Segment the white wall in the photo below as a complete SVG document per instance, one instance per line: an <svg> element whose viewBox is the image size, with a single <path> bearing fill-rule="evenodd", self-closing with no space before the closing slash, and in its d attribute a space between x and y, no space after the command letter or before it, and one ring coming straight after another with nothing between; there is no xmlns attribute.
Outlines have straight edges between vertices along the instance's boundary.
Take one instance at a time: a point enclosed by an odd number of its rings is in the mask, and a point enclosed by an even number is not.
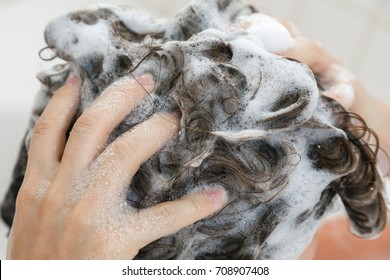
<svg viewBox="0 0 390 280"><path fill-rule="evenodd" d="M320 41L334 54L347 64L355 74L361 78L370 92L390 102L390 94L387 84L389 78L390 54L390 0L252 0L256 7L263 11L275 16L292 20L305 35ZM68 12L103 0L64 0L60 1L46 0L0 0L0 84L2 88L0 92L0 125L1 129L0 146L0 198L2 199L9 182L13 165L16 159L18 147L24 133L35 93L39 86L35 76L38 70L43 67L38 58L38 51L45 46L43 39L43 31L46 24L50 19ZM155 16L173 15L189 1L182 0L155 1L151 0L120 0L110 1L105 2L127 4L143 9ZM0 259L5 257L5 227L0 225Z"/></svg>
<svg viewBox="0 0 390 280"><path fill-rule="evenodd" d="M286 18L294 22L305 36L316 39L321 42L332 53L341 59L365 84L369 92L390 102L390 92L386 84L389 79L390 49L390 0L384 0L264 0L253 0L257 7L262 7L272 15Z"/></svg>

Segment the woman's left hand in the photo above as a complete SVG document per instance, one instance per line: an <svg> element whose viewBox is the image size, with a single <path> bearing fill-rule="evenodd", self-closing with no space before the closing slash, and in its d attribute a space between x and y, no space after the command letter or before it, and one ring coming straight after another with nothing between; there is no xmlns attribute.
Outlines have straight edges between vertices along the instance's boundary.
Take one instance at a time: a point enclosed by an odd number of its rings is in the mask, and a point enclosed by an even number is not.
<svg viewBox="0 0 390 280"><path fill-rule="evenodd" d="M141 164L155 153L178 132L180 115L173 113L159 113L125 133L105 148L105 144L110 133L135 106L148 97L145 90L153 90L153 80L148 74L136 79L125 77L109 86L97 100L82 114L73 127L66 142L66 133L78 106L79 93L78 80L74 77L54 94L35 126L33 132L25 178L16 201L16 211L8 242L7 257L15 259L130 259L136 256L140 249L155 240L172 233L213 213L223 206L225 199L225 192L220 189L212 189L184 197L176 201L167 202L139 211L126 204L126 196L129 183Z"/></svg>

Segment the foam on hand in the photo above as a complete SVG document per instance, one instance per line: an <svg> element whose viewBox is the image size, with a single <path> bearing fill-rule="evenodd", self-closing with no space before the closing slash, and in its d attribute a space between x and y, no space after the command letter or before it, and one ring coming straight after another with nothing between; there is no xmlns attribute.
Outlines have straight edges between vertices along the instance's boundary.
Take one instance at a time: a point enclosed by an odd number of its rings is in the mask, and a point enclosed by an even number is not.
<svg viewBox="0 0 390 280"><path fill-rule="evenodd" d="M265 50L271 53L280 53L289 49L294 45L294 40L291 36L288 30L279 22L275 19L265 14L256 13L251 15L243 17L239 17L236 23L232 25L232 29L243 29L247 31L253 38L258 44L263 46Z"/></svg>

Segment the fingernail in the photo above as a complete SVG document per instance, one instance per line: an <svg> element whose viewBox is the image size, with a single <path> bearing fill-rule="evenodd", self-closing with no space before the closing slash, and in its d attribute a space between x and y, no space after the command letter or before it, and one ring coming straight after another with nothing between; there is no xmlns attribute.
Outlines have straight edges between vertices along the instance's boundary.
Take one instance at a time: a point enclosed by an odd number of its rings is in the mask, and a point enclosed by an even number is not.
<svg viewBox="0 0 390 280"><path fill-rule="evenodd" d="M174 110L170 113L174 116L174 117L180 120L182 116L182 113L180 109L178 108Z"/></svg>
<svg viewBox="0 0 390 280"><path fill-rule="evenodd" d="M143 86L147 91L152 91L154 88L154 80L152 75L148 74L143 74L143 75L136 77L135 77L139 84Z"/></svg>
<svg viewBox="0 0 390 280"><path fill-rule="evenodd" d="M68 79L67 84L76 85L80 84L79 83L79 77L75 74L73 75Z"/></svg>
<svg viewBox="0 0 390 280"><path fill-rule="evenodd" d="M216 188L208 190L207 190L202 193L209 198L215 207L215 210L218 210L224 206L227 201L227 196L226 191L222 188Z"/></svg>

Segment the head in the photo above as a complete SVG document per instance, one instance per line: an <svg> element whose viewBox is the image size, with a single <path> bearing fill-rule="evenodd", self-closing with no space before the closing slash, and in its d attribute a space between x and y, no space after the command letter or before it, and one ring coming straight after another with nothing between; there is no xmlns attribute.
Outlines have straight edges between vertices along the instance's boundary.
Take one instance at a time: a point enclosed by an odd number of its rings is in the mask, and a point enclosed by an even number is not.
<svg viewBox="0 0 390 280"><path fill-rule="evenodd" d="M153 69L160 69L154 75L158 81L153 97L157 104L153 108L159 110L178 107L182 111L181 132L170 144L143 166L130 187L128 199L135 207L144 208L159 202L175 199L199 189L218 186L226 189L229 199L226 207L215 215L183 230L177 234L157 241L140 252L138 258L185 258L216 259L297 258L307 245L325 215L335 209L340 198L350 218L351 229L357 236L370 237L377 235L384 226L386 207L381 193L382 181L375 167L376 150L371 150L364 140L369 131L360 118L348 113L336 102L322 95L311 71L303 63L270 54L250 40L232 36L226 32L206 30L184 42L167 43L152 52L139 67L153 73Z"/></svg>
<svg viewBox="0 0 390 280"><path fill-rule="evenodd" d="M46 41L66 63L55 75L43 75L42 96L49 96L59 85L63 84L70 73L76 73L82 78L82 93L81 112L113 81L125 75L148 72L154 76L156 87L150 94L150 102L141 105L129 115L111 135L110 141L156 112L180 109L182 113L180 134L142 166L130 184L127 199L131 207L142 209L163 201L173 200L201 189L216 187L224 188L229 196L226 206L219 212L170 236L158 240L141 250L137 257L149 259L242 259L297 258L304 250L324 216L342 204L350 219L351 230L358 236L373 237L384 228L386 209L382 194L382 180L375 166L376 152L364 141L369 131L361 118L348 113L336 102L322 95L316 80L309 68L300 62L271 54L258 35L238 27L243 20L253 17L254 9L237 1L196 1L172 20L148 21L134 15L139 12L123 7L99 7L65 16L52 22L46 30Z"/></svg>

